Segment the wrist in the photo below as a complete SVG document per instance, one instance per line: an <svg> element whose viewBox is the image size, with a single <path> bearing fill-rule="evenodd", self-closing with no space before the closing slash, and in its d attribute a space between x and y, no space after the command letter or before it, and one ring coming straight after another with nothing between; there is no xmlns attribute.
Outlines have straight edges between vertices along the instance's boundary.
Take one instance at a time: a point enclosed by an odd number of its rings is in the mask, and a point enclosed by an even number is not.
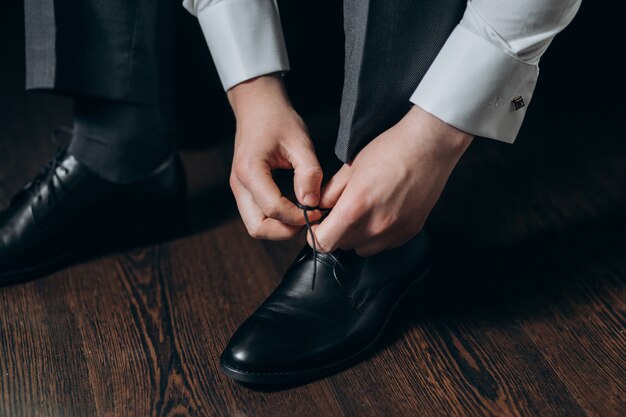
<svg viewBox="0 0 626 417"><path fill-rule="evenodd" d="M413 133L419 146L423 149L425 148L433 155L440 158L458 160L467 149L473 140L474 135L463 131L453 126L448 124L435 116L427 112L418 106L414 105L404 119Z"/></svg>
<svg viewBox="0 0 626 417"><path fill-rule="evenodd" d="M282 78L279 73L275 73L265 75L248 80L236 85L227 92L227 97L237 119L246 115L252 112L257 112L261 109L265 110L270 109L280 109L291 108L291 104L288 97Z"/></svg>

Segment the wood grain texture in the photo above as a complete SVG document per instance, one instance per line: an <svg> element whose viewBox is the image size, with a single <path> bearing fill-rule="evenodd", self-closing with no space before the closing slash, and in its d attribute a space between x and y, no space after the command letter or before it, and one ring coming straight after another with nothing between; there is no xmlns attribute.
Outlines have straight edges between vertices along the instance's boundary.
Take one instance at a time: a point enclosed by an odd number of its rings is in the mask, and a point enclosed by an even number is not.
<svg viewBox="0 0 626 417"><path fill-rule="evenodd" d="M285 390L258 390L233 382L219 373L219 355L236 328L269 294L304 243L304 235L291 242L259 242L247 237L227 184L232 143L222 140L219 145L181 153L190 181L189 205L190 233L175 240L104 253L36 281L0 289L0 417L152 417L433 416L581 416L620 417L626 415L626 144L622 129L625 101L616 99L608 106L585 108L584 112L553 104L577 98L556 74L557 65L546 57L544 76L529 111L528 119L515 146L478 139L458 166L428 224L436 244L434 272L403 304L380 349L363 362L330 378ZM12 194L25 184L54 153L54 145L47 138L51 128L71 122L72 106L70 100L21 91L23 67L18 63L0 77L0 208L6 207ZM327 156L326 166L332 165L332 140L335 124L323 117L309 119L319 153ZM0 36L8 56L20 62L20 45Z"/></svg>

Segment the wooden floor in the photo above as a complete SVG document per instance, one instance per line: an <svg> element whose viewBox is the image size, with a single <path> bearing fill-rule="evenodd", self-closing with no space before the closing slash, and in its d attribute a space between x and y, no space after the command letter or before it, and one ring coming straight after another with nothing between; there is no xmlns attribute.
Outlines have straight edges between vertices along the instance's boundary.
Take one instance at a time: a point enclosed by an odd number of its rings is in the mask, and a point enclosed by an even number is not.
<svg viewBox="0 0 626 417"><path fill-rule="evenodd" d="M107 254L30 283L0 289L0 417L274 416L626 416L626 141L623 134L624 102L600 109L589 108L581 118L552 105L559 97L548 88L538 92L517 145L513 146L478 139L462 161L428 223L437 245L434 275L403 305L380 350L366 361L342 373L311 384L278 391L253 390L225 378L218 370L219 355L233 331L269 294L303 243L302 235L297 241L278 243L254 241L246 235L227 185L231 142L182 152L191 185L189 199L192 233L177 240ZM0 209L55 151L47 136L50 129L71 121L70 101L22 91L20 78L0 81ZM328 137L333 125L316 129L319 142Z"/></svg>

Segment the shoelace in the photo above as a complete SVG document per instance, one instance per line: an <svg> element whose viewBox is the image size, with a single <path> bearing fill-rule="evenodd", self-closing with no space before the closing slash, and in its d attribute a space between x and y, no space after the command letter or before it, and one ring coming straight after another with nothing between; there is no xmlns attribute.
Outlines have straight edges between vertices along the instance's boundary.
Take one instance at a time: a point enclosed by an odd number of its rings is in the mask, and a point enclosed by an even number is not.
<svg viewBox="0 0 626 417"><path fill-rule="evenodd" d="M312 211L317 210L322 213L322 217L326 214L330 212L330 209L322 208L318 206L309 206L301 204L296 201L295 205L303 211L303 213L308 234L310 235L312 243L313 263L313 274L312 285L311 290L314 290L317 272L317 253L318 255L317 247L316 238L312 229L312 224L309 218L308 212Z"/></svg>

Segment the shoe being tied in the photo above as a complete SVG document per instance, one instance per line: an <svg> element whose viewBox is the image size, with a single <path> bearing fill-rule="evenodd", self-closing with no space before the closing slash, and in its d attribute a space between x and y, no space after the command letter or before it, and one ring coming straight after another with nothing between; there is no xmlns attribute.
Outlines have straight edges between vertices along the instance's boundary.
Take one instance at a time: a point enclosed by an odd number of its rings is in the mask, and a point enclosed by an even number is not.
<svg viewBox="0 0 626 417"><path fill-rule="evenodd" d="M376 347L393 312L404 296L427 272L430 259L430 246L428 236L423 232L404 245L367 258L361 258L353 252L311 253L309 246L305 247L288 271L280 284L264 303L236 331L221 356L221 369L224 374L241 382L253 384L289 384L300 383L327 376L359 361Z"/></svg>

